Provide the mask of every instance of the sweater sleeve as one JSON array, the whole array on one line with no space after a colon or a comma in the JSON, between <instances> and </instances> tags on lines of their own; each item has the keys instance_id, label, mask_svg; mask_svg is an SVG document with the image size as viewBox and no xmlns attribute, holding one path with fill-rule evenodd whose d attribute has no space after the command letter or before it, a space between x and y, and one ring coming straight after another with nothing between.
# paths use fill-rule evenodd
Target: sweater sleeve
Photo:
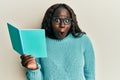
<instances>
[{"instance_id":1,"label":"sweater sleeve","mask_svg":"<svg viewBox=\"0 0 120 80\"><path fill-rule=\"evenodd\" d=\"M43 80L43 76L42 72L41 68L42 70L41 65L39 59L36 59L38 65L38 69L36 70L30 70L28 69L26 73L27 79L28 80Z\"/></svg>"},{"instance_id":2,"label":"sweater sleeve","mask_svg":"<svg viewBox=\"0 0 120 80\"><path fill-rule=\"evenodd\" d=\"M84 70L85 80L95 80L95 59L93 47L91 42L89 38L86 36L84 42L84 49L85 49L84 53L84 57L85 61Z\"/></svg>"}]
</instances>

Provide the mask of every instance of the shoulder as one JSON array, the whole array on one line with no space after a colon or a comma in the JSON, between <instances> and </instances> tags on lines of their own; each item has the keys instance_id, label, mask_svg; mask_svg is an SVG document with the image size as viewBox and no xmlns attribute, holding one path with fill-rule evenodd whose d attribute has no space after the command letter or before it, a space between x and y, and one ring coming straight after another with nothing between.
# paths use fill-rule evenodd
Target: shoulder
<instances>
[{"instance_id":1,"label":"shoulder","mask_svg":"<svg viewBox=\"0 0 120 80\"><path fill-rule=\"evenodd\" d=\"M87 34L83 34L77 37L71 36L70 35L70 40L71 38L77 42L84 43L89 43L87 42L91 43L91 41L88 35Z\"/></svg>"},{"instance_id":2,"label":"shoulder","mask_svg":"<svg viewBox=\"0 0 120 80\"><path fill-rule=\"evenodd\" d=\"M87 34L83 34L81 37L82 40L85 41L90 41L90 39L88 35Z\"/></svg>"},{"instance_id":3,"label":"shoulder","mask_svg":"<svg viewBox=\"0 0 120 80\"><path fill-rule=\"evenodd\" d=\"M82 40L83 42L90 41L90 39L88 35L87 34L83 34L83 35L78 37L78 39Z\"/></svg>"},{"instance_id":4,"label":"shoulder","mask_svg":"<svg viewBox=\"0 0 120 80\"><path fill-rule=\"evenodd\" d=\"M92 48L92 42L90 38L87 34L85 34L81 36L82 43L84 47L89 46L90 47L91 46Z\"/></svg>"}]
</instances>

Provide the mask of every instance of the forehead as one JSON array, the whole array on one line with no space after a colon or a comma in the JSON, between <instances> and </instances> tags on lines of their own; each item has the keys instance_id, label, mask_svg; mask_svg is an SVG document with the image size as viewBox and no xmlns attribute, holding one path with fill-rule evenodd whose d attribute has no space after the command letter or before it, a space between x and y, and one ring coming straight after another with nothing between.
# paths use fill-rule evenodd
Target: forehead
<instances>
[{"instance_id":1,"label":"forehead","mask_svg":"<svg viewBox=\"0 0 120 80\"><path fill-rule=\"evenodd\" d=\"M61 16L70 17L70 13L69 12L66 8L62 7L61 7L57 9L56 9L53 16Z\"/></svg>"}]
</instances>

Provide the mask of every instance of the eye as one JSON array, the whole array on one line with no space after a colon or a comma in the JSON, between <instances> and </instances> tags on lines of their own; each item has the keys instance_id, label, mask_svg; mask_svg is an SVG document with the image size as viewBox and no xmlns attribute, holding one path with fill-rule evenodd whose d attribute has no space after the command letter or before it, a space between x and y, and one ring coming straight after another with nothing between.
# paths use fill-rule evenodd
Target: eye
<instances>
[{"instance_id":1,"label":"eye","mask_svg":"<svg viewBox=\"0 0 120 80\"><path fill-rule=\"evenodd\" d=\"M65 19L64 21L65 23L69 23L70 22L69 19Z\"/></svg>"},{"instance_id":2,"label":"eye","mask_svg":"<svg viewBox=\"0 0 120 80\"><path fill-rule=\"evenodd\" d=\"M58 18L54 18L54 20L55 22L60 23L60 19Z\"/></svg>"},{"instance_id":3,"label":"eye","mask_svg":"<svg viewBox=\"0 0 120 80\"><path fill-rule=\"evenodd\" d=\"M72 21L68 18L67 18L65 19L64 20L65 23L70 23Z\"/></svg>"}]
</instances>

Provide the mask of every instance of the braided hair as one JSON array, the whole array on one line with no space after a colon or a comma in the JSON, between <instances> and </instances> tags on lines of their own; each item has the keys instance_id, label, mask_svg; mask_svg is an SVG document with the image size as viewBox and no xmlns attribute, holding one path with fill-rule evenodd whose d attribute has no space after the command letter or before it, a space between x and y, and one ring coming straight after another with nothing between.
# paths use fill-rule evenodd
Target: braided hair
<instances>
[{"instance_id":1,"label":"braided hair","mask_svg":"<svg viewBox=\"0 0 120 80\"><path fill-rule=\"evenodd\" d=\"M61 7L62 7L68 10L70 14L71 19L72 17L71 28L69 32L71 32L74 37L78 37L84 35L82 34L87 34L81 30L78 25L77 18L76 20L76 15L72 9L72 7L71 9L68 5L60 3L59 4L55 4L48 8L43 19L41 27L43 29L45 29L46 35L47 37L54 38L55 37L53 33L52 29L51 25L52 27L51 22L52 18L55 11L57 9Z\"/></svg>"}]
</instances>

